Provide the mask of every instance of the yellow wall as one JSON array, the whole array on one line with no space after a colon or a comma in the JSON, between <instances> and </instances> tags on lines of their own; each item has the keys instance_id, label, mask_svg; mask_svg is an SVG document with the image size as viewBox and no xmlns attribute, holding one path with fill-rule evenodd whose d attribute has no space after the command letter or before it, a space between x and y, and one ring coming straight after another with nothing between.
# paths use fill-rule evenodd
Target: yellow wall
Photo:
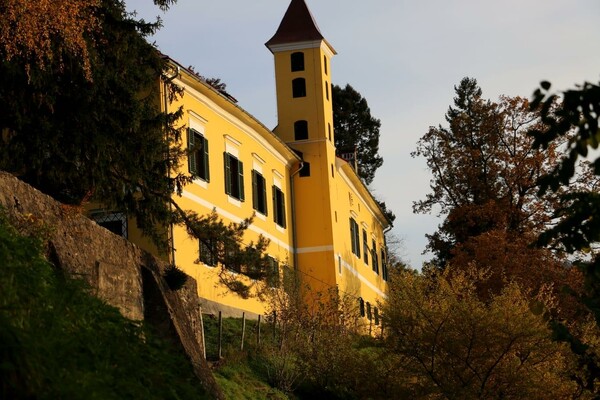
<instances>
[{"instance_id":1,"label":"yellow wall","mask_svg":"<svg viewBox=\"0 0 600 400\"><path fill-rule=\"evenodd\" d=\"M238 222L253 215L251 170L255 169L263 175L266 184L267 216L257 212L244 240L247 245L258 239L259 234L271 240L267 253L279 261L280 265L293 263L291 221L290 170L298 164L298 159L269 131L242 110L218 93L183 70L175 83L185 88L183 97L177 102L168 106L173 109L182 106L184 113L182 124L203 134L209 143L210 182L195 178L193 183L185 186L182 197L176 198L177 203L184 209L196 211L199 215L210 214L214 208L225 223ZM199 241L188 236L184 228L177 226L174 231L175 264L198 281L199 295L203 298L242 310L258 313L264 313L264 305L255 298L244 299L227 291L225 287L219 284L218 275L220 267L207 266L199 262ZM224 152L228 152L243 162L245 200L241 201L225 194ZM279 187L285 195L286 227L282 228L274 222L273 215L272 185ZM182 167L182 172L188 173L188 167L186 162ZM183 143L188 141L186 128Z\"/></svg>"},{"instance_id":2,"label":"yellow wall","mask_svg":"<svg viewBox=\"0 0 600 400\"><path fill-rule=\"evenodd\" d=\"M269 47L274 54L277 92L278 116L277 134L292 148L302 152L304 161L309 162L311 171L310 177L294 176L298 265L302 277L314 290L321 291L336 287L344 293L369 303L373 309L386 295L387 285L382 276L381 250L384 246L384 230L388 224L377 205L348 163L335 156L334 135L330 130L333 120L331 97L331 58L333 51L325 41L301 44L277 45ZM353 254L349 219L352 215L360 227L360 258ZM308 120L309 131L308 140L294 140L294 121ZM306 96L297 98L292 97L292 80L299 77L306 78ZM303 71L291 71L291 54L303 51L305 67ZM377 246L378 274L373 269L373 263L370 251L374 239ZM363 229L367 232L367 243L369 251L368 264L364 262Z\"/></svg>"}]
</instances>

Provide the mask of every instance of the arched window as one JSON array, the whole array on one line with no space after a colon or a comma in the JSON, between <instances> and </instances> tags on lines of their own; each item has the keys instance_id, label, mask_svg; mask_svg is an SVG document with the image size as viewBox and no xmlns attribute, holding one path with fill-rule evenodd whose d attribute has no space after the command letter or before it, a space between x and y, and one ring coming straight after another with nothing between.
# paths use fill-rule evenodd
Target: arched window
<instances>
[{"instance_id":1,"label":"arched window","mask_svg":"<svg viewBox=\"0 0 600 400\"><path fill-rule=\"evenodd\" d=\"M292 72L299 71L304 71L304 53L300 52L296 52L291 54L291 70Z\"/></svg>"},{"instance_id":2,"label":"arched window","mask_svg":"<svg viewBox=\"0 0 600 400\"><path fill-rule=\"evenodd\" d=\"M305 79L303 78L297 78L292 81L292 86L293 96L294 98L305 97L306 95L306 86Z\"/></svg>"},{"instance_id":3,"label":"arched window","mask_svg":"<svg viewBox=\"0 0 600 400\"><path fill-rule=\"evenodd\" d=\"M307 140L308 138L308 124L306 120L301 120L294 122L294 128L295 140Z\"/></svg>"}]
</instances>

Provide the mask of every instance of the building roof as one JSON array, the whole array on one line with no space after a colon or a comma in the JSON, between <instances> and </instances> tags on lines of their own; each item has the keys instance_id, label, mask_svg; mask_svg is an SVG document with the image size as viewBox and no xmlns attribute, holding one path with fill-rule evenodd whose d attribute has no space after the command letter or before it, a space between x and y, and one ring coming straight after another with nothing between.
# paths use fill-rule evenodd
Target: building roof
<instances>
[{"instance_id":1,"label":"building roof","mask_svg":"<svg viewBox=\"0 0 600 400\"><path fill-rule=\"evenodd\" d=\"M274 45L288 44L292 43L301 42L322 40L326 42L304 0L292 0L275 34L265 45L269 48Z\"/></svg>"}]
</instances>

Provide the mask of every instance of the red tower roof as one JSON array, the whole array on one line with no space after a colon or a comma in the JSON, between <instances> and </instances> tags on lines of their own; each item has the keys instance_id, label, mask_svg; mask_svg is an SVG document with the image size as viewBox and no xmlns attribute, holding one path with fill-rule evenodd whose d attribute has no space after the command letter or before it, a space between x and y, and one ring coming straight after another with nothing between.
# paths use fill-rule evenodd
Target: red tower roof
<instances>
[{"instance_id":1,"label":"red tower roof","mask_svg":"<svg viewBox=\"0 0 600 400\"><path fill-rule=\"evenodd\" d=\"M336 53L324 38L319 29L313 17L304 0L292 0L275 34L265 45L270 48L274 45L295 43L298 42L324 40L334 53Z\"/></svg>"}]
</instances>

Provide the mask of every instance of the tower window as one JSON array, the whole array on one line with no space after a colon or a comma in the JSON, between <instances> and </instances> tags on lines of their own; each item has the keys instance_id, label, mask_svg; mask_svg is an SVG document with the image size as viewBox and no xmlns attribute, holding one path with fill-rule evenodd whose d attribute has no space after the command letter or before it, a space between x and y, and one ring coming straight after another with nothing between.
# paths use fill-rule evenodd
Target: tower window
<instances>
[{"instance_id":1,"label":"tower window","mask_svg":"<svg viewBox=\"0 0 600 400\"><path fill-rule=\"evenodd\" d=\"M328 137L329 141L332 141L332 134L331 123L328 123Z\"/></svg>"},{"instance_id":2,"label":"tower window","mask_svg":"<svg viewBox=\"0 0 600 400\"><path fill-rule=\"evenodd\" d=\"M327 57L325 56L323 56L324 66L324 72L326 76L328 73L328 64Z\"/></svg>"},{"instance_id":3,"label":"tower window","mask_svg":"<svg viewBox=\"0 0 600 400\"><path fill-rule=\"evenodd\" d=\"M304 66L304 53L300 52L296 52L291 54L291 71L293 72L300 71L304 71L305 67Z\"/></svg>"},{"instance_id":4,"label":"tower window","mask_svg":"<svg viewBox=\"0 0 600 400\"><path fill-rule=\"evenodd\" d=\"M310 163L309 163L305 161L304 160L302 168L300 169L299 176L302 177L309 177L310 175Z\"/></svg>"},{"instance_id":5,"label":"tower window","mask_svg":"<svg viewBox=\"0 0 600 400\"><path fill-rule=\"evenodd\" d=\"M304 140L308 139L308 122L305 120L301 120L294 122L294 128L295 140Z\"/></svg>"},{"instance_id":6,"label":"tower window","mask_svg":"<svg viewBox=\"0 0 600 400\"><path fill-rule=\"evenodd\" d=\"M326 99L329 100L329 85L327 81L326 80L325 85Z\"/></svg>"},{"instance_id":7,"label":"tower window","mask_svg":"<svg viewBox=\"0 0 600 400\"><path fill-rule=\"evenodd\" d=\"M296 98L302 97L306 97L306 83L304 78L297 78L292 81L292 87L293 97Z\"/></svg>"},{"instance_id":8,"label":"tower window","mask_svg":"<svg viewBox=\"0 0 600 400\"><path fill-rule=\"evenodd\" d=\"M257 211L264 215L267 215L267 207L266 186L265 179L260 173L255 170L252 170L253 199L253 208Z\"/></svg>"},{"instance_id":9,"label":"tower window","mask_svg":"<svg viewBox=\"0 0 600 400\"><path fill-rule=\"evenodd\" d=\"M284 228L286 227L285 204L285 200L283 192L276 186L272 186L273 194L273 204L274 220L276 224Z\"/></svg>"},{"instance_id":10,"label":"tower window","mask_svg":"<svg viewBox=\"0 0 600 400\"><path fill-rule=\"evenodd\" d=\"M188 131L188 162L189 172L194 176L208 182L210 180L209 171L209 163L208 142L206 138L196 130L190 128Z\"/></svg>"},{"instance_id":11,"label":"tower window","mask_svg":"<svg viewBox=\"0 0 600 400\"><path fill-rule=\"evenodd\" d=\"M234 156L226 152L224 153L225 183L225 193L239 200L244 201L243 163Z\"/></svg>"}]
</instances>

